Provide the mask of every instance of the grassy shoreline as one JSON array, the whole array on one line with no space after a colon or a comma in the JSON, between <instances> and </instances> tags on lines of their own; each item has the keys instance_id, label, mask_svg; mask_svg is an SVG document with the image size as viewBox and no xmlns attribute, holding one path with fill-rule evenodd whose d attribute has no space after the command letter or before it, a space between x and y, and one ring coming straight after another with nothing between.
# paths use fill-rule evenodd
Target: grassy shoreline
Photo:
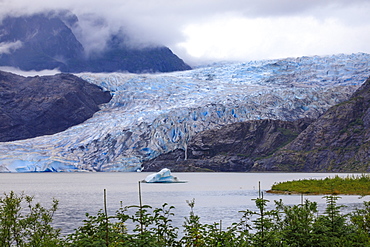
<instances>
[{"instance_id":1,"label":"grassy shoreline","mask_svg":"<svg viewBox=\"0 0 370 247\"><path fill-rule=\"evenodd\" d=\"M272 186L271 190L265 191L269 193L286 194L300 194L323 195L359 195L361 196L370 195L370 175L363 174L361 175L355 175L344 177L340 177L337 175L334 177L328 177L324 179L310 179L296 180L277 183Z\"/></svg>"}]
</instances>

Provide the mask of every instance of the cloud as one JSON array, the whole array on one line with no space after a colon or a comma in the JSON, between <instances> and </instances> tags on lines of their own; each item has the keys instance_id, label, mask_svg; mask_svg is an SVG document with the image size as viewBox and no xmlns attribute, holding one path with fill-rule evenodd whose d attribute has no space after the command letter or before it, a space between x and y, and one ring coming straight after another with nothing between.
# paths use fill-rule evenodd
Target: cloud
<instances>
[{"instance_id":1,"label":"cloud","mask_svg":"<svg viewBox=\"0 0 370 247\"><path fill-rule=\"evenodd\" d=\"M3 54L8 54L15 50L20 48L21 46L22 48L22 42L18 40L19 41L11 42L4 42L0 43L0 55Z\"/></svg>"},{"instance_id":2,"label":"cloud","mask_svg":"<svg viewBox=\"0 0 370 247\"><path fill-rule=\"evenodd\" d=\"M203 61L263 59L267 58L303 55L361 52L370 52L368 33L370 29L370 2L366 0L261 0L156 0L104 0L82 0L78 1L72 0L35 0L31 3L25 0L0 0L0 17L10 14L29 14L54 9L68 9L78 16L80 24L78 36L81 42L90 49L98 49L103 47L107 38L113 32L117 32L120 28L129 34L131 42L137 44L161 44L169 47L186 61L195 64Z\"/></svg>"},{"instance_id":3,"label":"cloud","mask_svg":"<svg viewBox=\"0 0 370 247\"><path fill-rule=\"evenodd\" d=\"M56 69L52 70L44 70L38 71L32 70L28 71L24 71L17 68L6 66L0 66L0 71L3 71L13 73L19 75L28 77L31 76L42 76L53 75L61 73L60 71Z\"/></svg>"},{"instance_id":4,"label":"cloud","mask_svg":"<svg viewBox=\"0 0 370 247\"><path fill-rule=\"evenodd\" d=\"M314 55L325 55L339 53L349 53L366 51L370 51L368 46L370 39L366 31L370 30L370 25L358 26L345 25L339 19L333 18L328 18L324 20L319 20L310 16L303 17L293 16L295 17L261 18L226 17L200 24L189 25L184 31L187 39L178 45L188 52L193 57L198 59L217 60L248 60L278 58L295 56Z\"/></svg>"}]
</instances>

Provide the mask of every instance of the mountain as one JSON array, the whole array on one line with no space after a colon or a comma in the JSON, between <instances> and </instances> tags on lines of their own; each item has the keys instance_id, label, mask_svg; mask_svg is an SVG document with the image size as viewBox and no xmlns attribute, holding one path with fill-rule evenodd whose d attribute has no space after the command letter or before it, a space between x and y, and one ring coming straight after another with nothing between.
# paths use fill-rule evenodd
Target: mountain
<instances>
[{"instance_id":1,"label":"mountain","mask_svg":"<svg viewBox=\"0 0 370 247\"><path fill-rule=\"evenodd\" d=\"M252 170L261 171L296 171L325 172L329 171L336 172L370 172L370 78L353 95L349 100L333 106L289 144L276 153L270 158L257 161Z\"/></svg>"},{"instance_id":2,"label":"mountain","mask_svg":"<svg viewBox=\"0 0 370 247\"><path fill-rule=\"evenodd\" d=\"M80 72L106 72L125 71L134 73L151 72L166 72L192 69L175 55L169 48L162 46L147 47L142 49L134 48L125 45L125 36L123 32L113 34L107 42L107 47L103 51L86 54L85 49L75 35L70 27L78 25L78 18L70 13L66 12L53 12L19 17L9 16L2 20L0 27L0 57L0 66L9 66L18 68L26 71L31 70L58 69L63 72L77 73Z\"/></svg>"},{"instance_id":3,"label":"mountain","mask_svg":"<svg viewBox=\"0 0 370 247\"><path fill-rule=\"evenodd\" d=\"M10 45L8 52L0 54L0 66L10 66L19 68L23 70L38 70L59 68L62 71L67 72L72 69L70 65L75 64L84 56L84 48L72 32L58 16L50 16L42 14L36 14L38 15L15 17L8 17L2 20L0 28L0 43Z\"/></svg>"},{"instance_id":4,"label":"mountain","mask_svg":"<svg viewBox=\"0 0 370 247\"><path fill-rule=\"evenodd\" d=\"M362 53L331 55L230 63L217 63L185 71L149 74L107 73L81 73L76 76L111 93L113 98L99 111L82 123L55 134L17 141L0 143L0 171L7 172L52 171L136 171L148 162L162 155L189 149L193 143L203 131L217 135L217 131L235 124L239 133L247 139L237 139L241 146L246 144L254 146L251 152L246 154L258 161L267 160L283 146L297 136L309 124L300 119L317 119L331 107L348 100L370 75L370 55ZM272 147L267 147L262 143L252 142L252 136L245 132L250 129L266 142L272 143ZM207 146L197 145L198 157L211 155L205 153ZM226 150L239 160L248 158L238 151ZM220 141L230 142L233 131L228 131L231 137ZM169 166L176 161L169 160L164 164ZM255 122L248 124L241 124L251 120ZM242 169L252 169L254 164ZM195 159L189 152L188 159ZM266 150L267 154L261 154L262 150ZM230 165L227 169L236 168ZM264 163L269 170L268 163ZM217 157L222 158L222 153Z\"/></svg>"},{"instance_id":5,"label":"mountain","mask_svg":"<svg viewBox=\"0 0 370 247\"><path fill-rule=\"evenodd\" d=\"M109 92L104 91L99 87L89 83L71 74L59 74L54 76L30 77L24 77L9 73L0 71L0 142L11 141L36 137L36 136L49 135L62 131L74 125L82 123L100 109L98 105L109 102L111 96Z\"/></svg>"}]
</instances>

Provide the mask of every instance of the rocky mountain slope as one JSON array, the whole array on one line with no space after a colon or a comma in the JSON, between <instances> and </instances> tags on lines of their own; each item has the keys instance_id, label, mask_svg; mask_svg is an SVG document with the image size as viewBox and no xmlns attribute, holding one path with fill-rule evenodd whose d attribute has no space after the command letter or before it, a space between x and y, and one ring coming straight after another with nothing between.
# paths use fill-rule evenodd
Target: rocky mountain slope
<instances>
[{"instance_id":1,"label":"rocky mountain slope","mask_svg":"<svg viewBox=\"0 0 370 247\"><path fill-rule=\"evenodd\" d=\"M164 167L169 168L174 171L281 171L290 172L294 171L315 172L370 172L370 79L368 79L361 88L357 90L349 100L332 107L315 121L304 119L297 120L293 122L286 122L278 120L262 120L231 124L216 130L210 130L198 133L190 142L186 150L177 150L160 156L143 164L144 170L151 171L156 171Z\"/></svg>"},{"instance_id":2,"label":"rocky mountain slope","mask_svg":"<svg viewBox=\"0 0 370 247\"><path fill-rule=\"evenodd\" d=\"M76 37L71 27L78 25L78 18L70 13L62 12L54 12L20 17L9 16L2 20L0 27L0 66L9 66L18 68L22 70L33 70L58 69L63 72L69 72L73 73L84 72L105 72L126 71L135 73L150 72L164 72L185 70L192 69L175 55L169 48L162 46L154 46L141 49L136 48L132 48L126 45L125 40L127 38L122 31L112 35L110 39L106 41L106 47L102 51L92 52L87 54L85 48Z\"/></svg>"},{"instance_id":3,"label":"rocky mountain slope","mask_svg":"<svg viewBox=\"0 0 370 247\"><path fill-rule=\"evenodd\" d=\"M142 164L145 171L157 171L165 167L177 172L190 171L209 171L232 172L241 172L250 171L256 159L269 156L277 150L297 137L313 120L304 118L294 121L268 120L256 120L231 124L222 127L218 129L214 129L201 132L194 136L189 142L186 150L178 149L169 153L161 155L152 160L147 161Z\"/></svg>"},{"instance_id":4,"label":"rocky mountain slope","mask_svg":"<svg viewBox=\"0 0 370 247\"><path fill-rule=\"evenodd\" d=\"M94 113L99 110L99 105L110 101L111 96L109 92L104 91L96 85L90 84L76 76L69 74L59 74L54 76L30 77L24 77L9 73L0 71L0 141L11 141L30 138L43 135L50 135L64 130L72 126L80 123L93 116Z\"/></svg>"},{"instance_id":5,"label":"rocky mountain slope","mask_svg":"<svg viewBox=\"0 0 370 247\"><path fill-rule=\"evenodd\" d=\"M366 172L370 172L370 79L368 79L364 85L358 90L353 95L349 100L335 106L330 109L289 144L270 158L257 161L252 170L261 171L306 171L315 172L332 171L341 172L345 171Z\"/></svg>"}]
</instances>

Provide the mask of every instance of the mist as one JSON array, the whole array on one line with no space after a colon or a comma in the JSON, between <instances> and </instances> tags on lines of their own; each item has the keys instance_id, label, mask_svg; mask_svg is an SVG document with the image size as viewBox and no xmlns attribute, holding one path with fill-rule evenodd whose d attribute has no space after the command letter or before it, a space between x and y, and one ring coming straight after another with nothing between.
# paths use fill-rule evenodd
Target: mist
<instances>
[{"instance_id":1,"label":"mist","mask_svg":"<svg viewBox=\"0 0 370 247\"><path fill-rule=\"evenodd\" d=\"M10 15L26 15L53 10L69 10L79 18L78 26L73 27L77 37L88 51L103 49L106 41L110 35L121 30L128 35L130 44L139 47L151 45L163 45L168 47L188 64L194 65L218 61L241 61L311 55L324 55L342 53L370 52L370 38L368 34L370 30L370 3L366 0L300 0L263 0L259 1L245 0L190 0L186 1L174 0L125 0L121 1L111 0L104 1L88 0L74 1L38 0L31 1L21 0L0 0L0 18ZM0 51L7 51L5 46L0 46Z\"/></svg>"},{"instance_id":2,"label":"mist","mask_svg":"<svg viewBox=\"0 0 370 247\"><path fill-rule=\"evenodd\" d=\"M22 42L20 41L17 41L13 42L4 42L0 43L0 55L4 53L4 54L8 54L17 49L21 47L22 46Z\"/></svg>"},{"instance_id":3,"label":"mist","mask_svg":"<svg viewBox=\"0 0 370 247\"><path fill-rule=\"evenodd\" d=\"M10 72L11 73L27 77L40 76L46 76L53 75L61 73L60 71L56 69L52 70L44 70L38 71L34 70L24 71L17 68L5 66L0 66L0 71Z\"/></svg>"}]
</instances>

